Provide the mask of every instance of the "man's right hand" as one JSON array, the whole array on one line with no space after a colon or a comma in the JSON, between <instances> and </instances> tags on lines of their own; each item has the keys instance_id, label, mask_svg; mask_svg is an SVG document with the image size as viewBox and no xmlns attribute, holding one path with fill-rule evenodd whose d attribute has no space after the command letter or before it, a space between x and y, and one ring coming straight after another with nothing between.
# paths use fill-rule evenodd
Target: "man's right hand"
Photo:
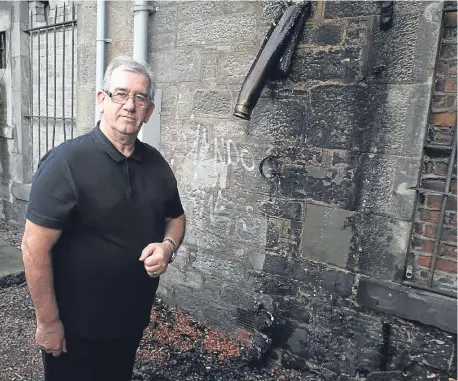
<instances>
[{"instance_id":1,"label":"man's right hand","mask_svg":"<svg viewBox=\"0 0 458 381\"><path fill-rule=\"evenodd\" d=\"M37 323L36 335L35 336L36 343L38 347L47 353L51 354L55 357L59 356L63 352L67 352L65 339L64 334L64 328L62 322L59 320L51 323Z\"/></svg>"}]
</instances>

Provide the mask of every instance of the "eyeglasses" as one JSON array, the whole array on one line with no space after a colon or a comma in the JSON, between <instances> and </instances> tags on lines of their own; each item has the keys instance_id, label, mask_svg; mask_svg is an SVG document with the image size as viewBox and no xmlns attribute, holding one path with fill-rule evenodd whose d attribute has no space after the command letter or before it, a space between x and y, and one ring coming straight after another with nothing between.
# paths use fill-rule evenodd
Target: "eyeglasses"
<instances>
[{"instance_id":1,"label":"eyeglasses","mask_svg":"<svg viewBox=\"0 0 458 381\"><path fill-rule=\"evenodd\" d=\"M125 92L118 92L114 94L106 90L104 90L104 91L111 99L114 103L123 104L127 103L127 102L131 97L133 100L135 105L142 108L147 107L150 105L151 101L146 97L142 95L138 94L132 96Z\"/></svg>"}]
</instances>

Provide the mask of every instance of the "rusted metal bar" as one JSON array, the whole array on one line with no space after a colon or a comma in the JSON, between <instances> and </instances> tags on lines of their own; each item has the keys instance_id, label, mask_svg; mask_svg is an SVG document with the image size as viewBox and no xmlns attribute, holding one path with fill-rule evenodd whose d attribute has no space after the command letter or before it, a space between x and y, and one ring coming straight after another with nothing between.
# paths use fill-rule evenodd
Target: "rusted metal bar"
<instances>
[{"instance_id":1,"label":"rusted metal bar","mask_svg":"<svg viewBox=\"0 0 458 381\"><path fill-rule=\"evenodd\" d=\"M40 66L41 68L40 58L41 50L40 52L41 38L41 32L37 31L38 45L38 56L37 83L38 87L37 91L38 95L38 145L38 155L40 159L41 157L41 104L41 79Z\"/></svg>"},{"instance_id":2,"label":"rusted metal bar","mask_svg":"<svg viewBox=\"0 0 458 381\"><path fill-rule=\"evenodd\" d=\"M65 24L63 24L62 35L62 107L63 129L63 133L64 141L66 141L66 134L65 113L65 50L66 46L65 35ZM62 6L63 12L63 21L65 22L66 5Z\"/></svg>"},{"instance_id":3,"label":"rusted metal bar","mask_svg":"<svg viewBox=\"0 0 458 381\"><path fill-rule=\"evenodd\" d=\"M434 276L435 271L440 248L442 231L443 230L446 207L448 196L449 195L445 194L442 200L441 209L439 219L439 223L436 234L436 238L433 255L430 267L430 272L428 282L428 286L432 287ZM450 188L455 158L456 152L456 129L455 132L453 142L453 146L452 151L449 158L449 163L446 182L445 185L445 192L449 194Z\"/></svg>"},{"instance_id":4,"label":"rusted metal bar","mask_svg":"<svg viewBox=\"0 0 458 381\"><path fill-rule=\"evenodd\" d=\"M57 62L56 58L57 54L57 39L56 37L57 33L56 24L54 24L54 78L54 119L53 128L52 143L52 147L56 146L55 145L55 137L56 123L57 97L57 78L56 80L57 74ZM57 19L57 4L55 7L54 17L54 21L58 20Z\"/></svg>"},{"instance_id":5,"label":"rusted metal bar","mask_svg":"<svg viewBox=\"0 0 458 381\"><path fill-rule=\"evenodd\" d=\"M77 20L71 20L63 22L57 23L56 23L49 25L31 28L25 30L23 31L29 33L31 32L38 31L49 28L50 29L55 29L61 27L65 25L75 24ZM56 9L57 11L57 7L56 5Z\"/></svg>"},{"instance_id":6,"label":"rusted metal bar","mask_svg":"<svg viewBox=\"0 0 458 381\"><path fill-rule=\"evenodd\" d=\"M429 149L434 149L439 150L448 151L452 149L452 146L443 145L437 144L428 144L424 146L424 148Z\"/></svg>"},{"instance_id":7,"label":"rusted metal bar","mask_svg":"<svg viewBox=\"0 0 458 381\"><path fill-rule=\"evenodd\" d=\"M409 281L403 281L402 284L406 285L413 288L416 288L427 291L432 291L435 293L450 297L457 298L457 294L451 291L444 290L438 289L434 289L430 287L424 285Z\"/></svg>"},{"instance_id":8,"label":"rusted metal bar","mask_svg":"<svg viewBox=\"0 0 458 381\"><path fill-rule=\"evenodd\" d=\"M34 114L33 103L33 65L33 33L29 33L29 61L30 83L30 94L29 113L30 115ZM33 157L34 147L34 122L32 116L30 120L31 126L31 133L32 155L32 170L34 170L34 161ZM32 11L30 8L29 13L29 26L32 26L32 22L33 20L32 15Z\"/></svg>"},{"instance_id":9,"label":"rusted metal bar","mask_svg":"<svg viewBox=\"0 0 458 381\"><path fill-rule=\"evenodd\" d=\"M74 57L75 35L74 36L75 25L73 25L72 28L72 53L71 58L72 56L71 73L71 118L72 122L71 127L71 138L75 137L74 136L74 126L73 122L74 116L74 71L75 61ZM74 2L72 2L72 19L75 19L75 9Z\"/></svg>"},{"instance_id":10,"label":"rusted metal bar","mask_svg":"<svg viewBox=\"0 0 458 381\"><path fill-rule=\"evenodd\" d=\"M415 187L411 188L408 189L410 189L418 191L420 193L425 193L435 195L441 195L449 197L453 197L456 198L457 196L456 194L449 192L444 192L430 189L424 188L420 188Z\"/></svg>"},{"instance_id":11,"label":"rusted metal bar","mask_svg":"<svg viewBox=\"0 0 458 381\"><path fill-rule=\"evenodd\" d=\"M49 51L48 40L49 30L47 27L46 32L46 117L48 116L49 110ZM49 121L47 117L46 119L46 151L50 150L49 149Z\"/></svg>"}]
</instances>

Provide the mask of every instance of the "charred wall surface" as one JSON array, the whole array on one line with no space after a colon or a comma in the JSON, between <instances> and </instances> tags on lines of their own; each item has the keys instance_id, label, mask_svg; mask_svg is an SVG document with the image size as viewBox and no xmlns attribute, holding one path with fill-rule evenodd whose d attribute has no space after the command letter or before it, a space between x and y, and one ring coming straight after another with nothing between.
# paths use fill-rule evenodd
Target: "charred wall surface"
<instances>
[{"instance_id":1,"label":"charred wall surface","mask_svg":"<svg viewBox=\"0 0 458 381\"><path fill-rule=\"evenodd\" d=\"M190 311L193 315L256 345L258 359L270 345L273 356L288 364L310 370L310 380L447 380L456 376L456 299L402 285L417 201L416 188L421 170L441 29L443 2L395 2L391 28L380 28L381 2L315 2L294 55L290 74L286 79L268 82L249 122L234 118L232 114L242 84L272 22L286 5L281 2L221 2L158 2L149 25L149 57L162 93L161 128L161 150L175 170L188 219L187 236L177 259L161 280L160 295L166 302ZM94 4L90 10L81 9L79 39L79 107L89 101L93 72L90 30L94 30ZM132 25L120 22L131 9L131 2L109 3L109 55L130 54ZM78 114L80 130L91 127L91 112ZM276 319L271 326L270 313Z\"/></svg>"}]
</instances>

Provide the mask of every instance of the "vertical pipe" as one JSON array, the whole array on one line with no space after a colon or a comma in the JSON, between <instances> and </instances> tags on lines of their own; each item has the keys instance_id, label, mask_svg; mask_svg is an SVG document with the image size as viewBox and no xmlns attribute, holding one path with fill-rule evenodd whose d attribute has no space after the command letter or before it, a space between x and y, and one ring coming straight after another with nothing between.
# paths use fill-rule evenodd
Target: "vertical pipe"
<instances>
[{"instance_id":1,"label":"vertical pipe","mask_svg":"<svg viewBox=\"0 0 458 381\"><path fill-rule=\"evenodd\" d=\"M74 82L74 67L75 63L74 56L74 33L75 25L73 22L72 27L72 38L71 36L72 41L71 62L71 138L75 137L74 136ZM72 20L75 20L75 9L74 2L72 2Z\"/></svg>"},{"instance_id":2,"label":"vertical pipe","mask_svg":"<svg viewBox=\"0 0 458 381\"><path fill-rule=\"evenodd\" d=\"M65 21L66 5L64 4L62 8L63 12L63 20L64 24L62 26L62 81L62 112L63 134L63 138L65 142L66 140L66 124L65 115L66 117L65 108L65 50L66 46L65 33Z\"/></svg>"},{"instance_id":3,"label":"vertical pipe","mask_svg":"<svg viewBox=\"0 0 458 381\"><path fill-rule=\"evenodd\" d=\"M56 77L57 71L57 62L56 58L57 54L57 40L56 36L57 34L57 30L55 26L54 27L54 56L53 54L54 60L54 113L53 126L52 143L52 147L56 146L55 145L55 133L56 127L57 107L57 81ZM57 5L55 6L54 19L54 24L56 24L57 20Z\"/></svg>"},{"instance_id":4,"label":"vertical pipe","mask_svg":"<svg viewBox=\"0 0 458 381\"><path fill-rule=\"evenodd\" d=\"M147 62L147 48L148 42L147 38L148 34L148 24L149 12L148 1L144 0L135 0L133 8L134 16L133 41L133 58L139 60ZM143 141L143 129L139 130L138 138Z\"/></svg>"},{"instance_id":5,"label":"vertical pipe","mask_svg":"<svg viewBox=\"0 0 458 381\"><path fill-rule=\"evenodd\" d=\"M50 150L49 149L48 128L49 130L49 101L48 97L49 91L49 55L48 36L49 32L48 34L49 29L47 27L46 30L46 61L46 83L45 87L46 93L45 98L46 96L46 129L45 127L46 135L46 151Z\"/></svg>"},{"instance_id":6,"label":"vertical pipe","mask_svg":"<svg viewBox=\"0 0 458 381\"><path fill-rule=\"evenodd\" d=\"M31 133L32 155L32 172L34 169L34 154L33 156L34 150L34 120L33 115L34 117L33 96L34 91L33 84L33 32L30 32L30 52L29 56L30 78L30 104L29 108L31 128ZM32 9L30 9L29 14L29 28L32 28L33 26Z\"/></svg>"},{"instance_id":7,"label":"vertical pipe","mask_svg":"<svg viewBox=\"0 0 458 381\"><path fill-rule=\"evenodd\" d=\"M106 39L105 34L105 0L97 0L97 39L96 62L96 91L102 90L103 84L104 65L105 59L105 51L104 51ZM95 124L100 120L100 110L96 101L95 112Z\"/></svg>"},{"instance_id":8,"label":"vertical pipe","mask_svg":"<svg viewBox=\"0 0 458 381\"><path fill-rule=\"evenodd\" d=\"M41 158L41 76L40 69L41 65L40 61L41 61L40 57L41 51L40 47L41 43L41 29L37 31L38 43L38 65L37 76L38 76L37 80L38 90L37 88L38 98L38 156L40 160Z\"/></svg>"}]
</instances>

